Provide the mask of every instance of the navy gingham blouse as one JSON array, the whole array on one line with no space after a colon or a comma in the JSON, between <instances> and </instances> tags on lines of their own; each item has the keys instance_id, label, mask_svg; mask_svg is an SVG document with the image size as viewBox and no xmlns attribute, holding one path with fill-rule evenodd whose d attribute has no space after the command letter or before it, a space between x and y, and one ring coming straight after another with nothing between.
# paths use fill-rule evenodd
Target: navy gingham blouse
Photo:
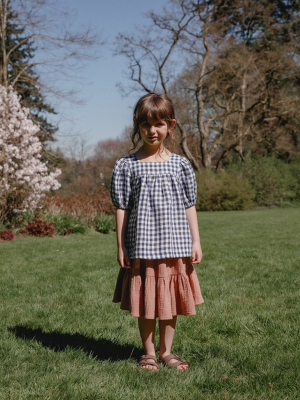
<instances>
[{"instance_id":1,"label":"navy gingham blouse","mask_svg":"<svg viewBox=\"0 0 300 400\"><path fill-rule=\"evenodd\" d=\"M195 174L190 163L186 158L173 153L167 162L141 162L134 154L118 159L115 164L111 181L111 198L115 207L130 210L125 240L125 245L128 251L130 259L155 259L185 257L191 256L192 240L185 209L196 204L197 190Z\"/></svg>"}]
</instances>

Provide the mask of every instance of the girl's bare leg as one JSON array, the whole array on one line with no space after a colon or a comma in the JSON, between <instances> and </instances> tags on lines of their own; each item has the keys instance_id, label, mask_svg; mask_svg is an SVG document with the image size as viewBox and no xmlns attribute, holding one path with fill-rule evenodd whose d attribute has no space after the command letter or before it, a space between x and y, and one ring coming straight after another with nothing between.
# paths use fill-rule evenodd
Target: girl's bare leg
<instances>
[{"instance_id":1,"label":"girl's bare leg","mask_svg":"<svg viewBox=\"0 0 300 400\"><path fill-rule=\"evenodd\" d=\"M155 337L156 319L146 319L142 317L138 317L138 322L140 333L140 334L145 352L146 355L156 355L155 350L155 346L154 341ZM153 365L154 366L144 366L141 368L152 369L157 369L157 367Z\"/></svg>"},{"instance_id":2,"label":"girl's bare leg","mask_svg":"<svg viewBox=\"0 0 300 400\"><path fill-rule=\"evenodd\" d=\"M166 356L170 354L171 354L171 349L173 341L175 330L177 318L177 316L174 316L172 320L159 320L160 343L160 348L159 355L160 359L162 359ZM188 368L188 365L181 365L176 368L179 370ZM170 365L178 360L175 359L173 360L171 359L168 364Z\"/></svg>"}]
</instances>

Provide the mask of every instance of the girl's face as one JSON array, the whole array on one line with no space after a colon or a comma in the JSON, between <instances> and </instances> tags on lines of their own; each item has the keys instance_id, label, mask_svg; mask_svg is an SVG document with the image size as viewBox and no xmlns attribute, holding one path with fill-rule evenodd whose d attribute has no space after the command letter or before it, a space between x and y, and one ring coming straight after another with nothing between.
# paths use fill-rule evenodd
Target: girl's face
<instances>
[{"instance_id":1,"label":"girl's face","mask_svg":"<svg viewBox=\"0 0 300 400\"><path fill-rule=\"evenodd\" d=\"M158 121L151 118L146 119L148 120L139 125L139 130L143 141L145 145L156 146L160 146L166 138L169 131L174 129L177 120L172 120L169 124L163 120Z\"/></svg>"}]
</instances>

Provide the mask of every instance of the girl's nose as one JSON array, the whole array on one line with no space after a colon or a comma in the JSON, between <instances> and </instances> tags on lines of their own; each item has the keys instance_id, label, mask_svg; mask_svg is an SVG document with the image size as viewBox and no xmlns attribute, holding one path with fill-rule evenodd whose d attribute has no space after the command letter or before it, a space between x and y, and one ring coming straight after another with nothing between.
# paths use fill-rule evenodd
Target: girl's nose
<instances>
[{"instance_id":1,"label":"girl's nose","mask_svg":"<svg viewBox=\"0 0 300 400\"><path fill-rule=\"evenodd\" d=\"M150 131L151 133L155 133L155 126L151 125L150 127Z\"/></svg>"}]
</instances>

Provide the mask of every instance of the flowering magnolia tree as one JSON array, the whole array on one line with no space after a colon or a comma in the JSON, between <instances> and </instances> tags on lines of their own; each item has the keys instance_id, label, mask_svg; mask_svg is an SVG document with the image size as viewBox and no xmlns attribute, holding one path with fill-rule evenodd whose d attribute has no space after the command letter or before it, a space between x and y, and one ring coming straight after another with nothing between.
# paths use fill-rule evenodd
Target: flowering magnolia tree
<instances>
[{"instance_id":1,"label":"flowering magnolia tree","mask_svg":"<svg viewBox=\"0 0 300 400\"><path fill-rule=\"evenodd\" d=\"M41 161L41 155L42 145L36 134L39 130L39 127L33 123L29 116L29 109L21 107L18 94L10 87L8 89L0 85L0 220L10 220L16 213L38 208L45 193L49 191L58 189L60 185L56 179L62 172L58 169L52 172L49 171L46 163Z\"/></svg>"}]
</instances>

